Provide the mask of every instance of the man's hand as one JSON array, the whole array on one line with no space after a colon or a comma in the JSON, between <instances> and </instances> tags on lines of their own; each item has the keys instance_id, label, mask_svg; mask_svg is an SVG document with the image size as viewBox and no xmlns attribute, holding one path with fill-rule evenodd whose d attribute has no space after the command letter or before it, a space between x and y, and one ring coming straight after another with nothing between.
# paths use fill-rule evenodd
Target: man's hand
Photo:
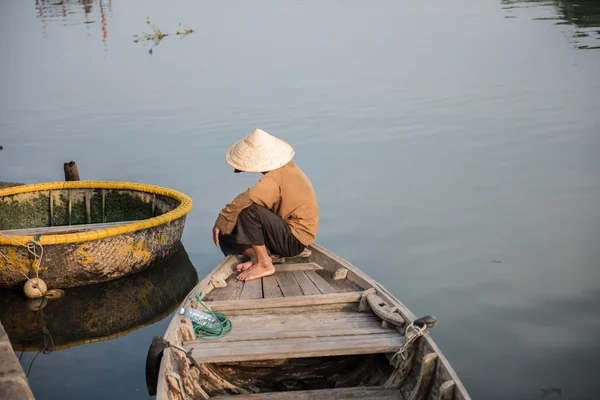
<instances>
[{"instance_id":1,"label":"man's hand","mask_svg":"<svg viewBox=\"0 0 600 400\"><path fill-rule=\"evenodd\" d=\"M216 226L214 226L213 229L213 240L216 246L220 245L219 244L219 237L220 229Z\"/></svg>"}]
</instances>

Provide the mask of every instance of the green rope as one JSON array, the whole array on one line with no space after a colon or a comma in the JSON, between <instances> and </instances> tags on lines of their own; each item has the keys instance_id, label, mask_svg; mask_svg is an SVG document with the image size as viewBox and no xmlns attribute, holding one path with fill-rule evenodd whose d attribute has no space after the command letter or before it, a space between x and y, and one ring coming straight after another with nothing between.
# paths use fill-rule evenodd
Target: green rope
<instances>
[{"instance_id":1,"label":"green rope","mask_svg":"<svg viewBox=\"0 0 600 400\"><path fill-rule=\"evenodd\" d=\"M211 328L192 322L194 328L194 332L197 337L203 340L217 340L230 332L232 328L231 322L225 314L218 312L212 312L200 299L202 295L202 291L196 295L196 299L219 323L219 328Z\"/></svg>"}]
</instances>

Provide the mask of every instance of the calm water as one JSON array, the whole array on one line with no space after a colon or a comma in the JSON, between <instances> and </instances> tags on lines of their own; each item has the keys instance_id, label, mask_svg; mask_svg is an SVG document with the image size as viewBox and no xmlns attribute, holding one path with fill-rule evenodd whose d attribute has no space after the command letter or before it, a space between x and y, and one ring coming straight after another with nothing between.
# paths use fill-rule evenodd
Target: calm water
<instances>
[{"instance_id":1,"label":"calm water","mask_svg":"<svg viewBox=\"0 0 600 400\"><path fill-rule=\"evenodd\" d=\"M600 301L600 8L597 1L511 1L493 0L441 2L277 1L272 0L213 2L185 1L4 1L0 6L0 180L31 182L63 180L62 163L76 159L83 179L125 180L162 185L183 191L194 198L194 208L187 221L183 244L200 277L222 258L211 240L211 228L219 208L260 177L252 174L234 175L223 158L227 147L257 127L289 141L297 149L297 162L313 180L323 214L318 241L383 283L417 314L434 314L440 322L432 334L475 399L540 399L543 388L560 387L563 399L596 399L599 355ZM145 399L144 358L152 337L164 333L169 317L119 338L39 355L29 376L37 399ZM131 37L149 29L144 20L148 17L165 32L175 31L179 22L198 30L183 40L168 36L150 53ZM26 352L21 360L26 372L36 352Z\"/></svg>"}]
</instances>

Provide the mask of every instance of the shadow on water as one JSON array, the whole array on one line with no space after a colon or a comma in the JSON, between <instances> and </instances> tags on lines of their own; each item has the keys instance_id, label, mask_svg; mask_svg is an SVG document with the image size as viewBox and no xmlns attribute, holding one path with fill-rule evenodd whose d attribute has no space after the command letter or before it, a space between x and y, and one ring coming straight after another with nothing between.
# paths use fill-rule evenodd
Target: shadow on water
<instances>
[{"instance_id":1,"label":"shadow on water","mask_svg":"<svg viewBox=\"0 0 600 400\"><path fill-rule=\"evenodd\" d=\"M0 319L8 334L15 351L48 353L95 342L112 340L121 337L166 318L181 302L198 281L198 274L191 262L184 247L182 243L174 255L149 269L127 277L99 284L65 289L65 295L58 299L41 302L36 299L27 299L20 290L0 290Z\"/></svg>"},{"instance_id":2,"label":"shadow on water","mask_svg":"<svg viewBox=\"0 0 600 400\"><path fill-rule=\"evenodd\" d=\"M579 49L600 49L600 2L596 0L502 0L503 8L511 14L514 9L535 8L548 11L547 16L532 17L533 20L538 20L555 21L555 25L568 25L575 28L571 33L573 44ZM508 15L507 18L516 18L516 15Z\"/></svg>"}]
</instances>

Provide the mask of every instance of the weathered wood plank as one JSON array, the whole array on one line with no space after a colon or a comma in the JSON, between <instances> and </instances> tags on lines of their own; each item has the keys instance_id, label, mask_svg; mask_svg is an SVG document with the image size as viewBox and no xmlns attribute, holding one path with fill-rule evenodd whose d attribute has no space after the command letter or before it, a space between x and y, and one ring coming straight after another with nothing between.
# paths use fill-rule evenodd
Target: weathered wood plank
<instances>
[{"instance_id":1,"label":"weathered wood plank","mask_svg":"<svg viewBox=\"0 0 600 400\"><path fill-rule=\"evenodd\" d=\"M86 216L86 220L88 224L91 224L91 190L87 189L85 191L85 200Z\"/></svg>"},{"instance_id":2,"label":"weathered wood plank","mask_svg":"<svg viewBox=\"0 0 600 400\"><path fill-rule=\"evenodd\" d=\"M326 294L329 293L337 293L337 290L330 284L318 274L314 271L307 271L306 274L308 277L322 293Z\"/></svg>"},{"instance_id":3,"label":"weathered wood plank","mask_svg":"<svg viewBox=\"0 0 600 400\"><path fill-rule=\"evenodd\" d=\"M245 400L265 400L269 399L274 400L295 400L299 399L306 400L350 400L359 399L388 400L396 400L401 399L400 392L396 389L392 389L376 387L354 387L352 388L343 388L301 391L273 392L247 395L236 395L234 399ZM215 396L214 400L230 400L231 396Z\"/></svg>"},{"instance_id":4,"label":"weathered wood plank","mask_svg":"<svg viewBox=\"0 0 600 400\"><path fill-rule=\"evenodd\" d=\"M455 382L452 380L448 380L450 381L446 381L440 385L438 394L435 400L453 400L454 398Z\"/></svg>"},{"instance_id":5,"label":"weathered wood plank","mask_svg":"<svg viewBox=\"0 0 600 400\"><path fill-rule=\"evenodd\" d=\"M298 296L303 296L303 293L301 289L292 272L277 272L275 276L283 294L285 297Z\"/></svg>"},{"instance_id":6,"label":"weathered wood plank","mask_svg":"<svg viewBox=\"0 0 600 400\"><path fill-rule=\"evenodd\" d=\"M399 388L406 400L424 400L427 396L431 388L438 357L437 353L429 353L424 355L422 359L416 359L415 362L414 373L409 376L406 383Z\"/></svg>"},{"instance_id":7,"label":"weathered wood plank","mask_svg":"<svg viewBox=\"0 0 600 400\"><path fill-rule=\"evenodd\" d=\"M231 309L226 311L228 316L245 314L250 315L268 315L273 313L291 315L298 315L299 312L311 313L328 311L345 312L358 312L358 303L353 302L351 303L344 303L322 304L303 306L299 307L297 306L287 307L269 308L247 309ZM286 297L276 298L280 300L286 299Z\"/></svg>"},{"instance_id":8,"label":"weathered wood plank","mask_svg":"<svg viewBox=\"0 0 600 400\"><path fill-rule=\"evenodd\" d=\"M374 334L398 334L396 330L388 328L382 328L376 317L372 315L361 313L327 312L329 313L299 314L292 319L287 315L272 314L268 315L244 315L232 316L230 319L234 328L229 334L218 340L222 342L227 341L260 340L307 337L308 338L334 336L348 336ZM183 344L200 344L206 341L194 340Z\"/></svg>"},{"instance_id":9,"label":"weathered wood plank","mask_svg":"<svg viewBox=\"0 0 600 400\"><path fill-rule=\"evenodd\" d=\"M252 341L250 346L248 341L228 342L210 342L183 346L187 350L192 350L192 357L199 363L224 362L232 362L275 359L348 355L368 354L397 352L404 342L404 338L396 332L395 334L359 335L347 337L341 336L323 337L318 340L303 338L259 340Z\"/></svg>"},{"instance_id":10,"label":"weathered wood plank","mask_svg":"<svg viewBox=\"0 0 600 400\"><path fill-rule=\"evenodd\" d=\"M283 297L283 294L278 282L274 275L272 275L262 278L263 282L263 290L264 298L276 298Z\"/></svg>"},{"instance_id":11,"label":"weathered wood plank","mask_svg":"<svg viewBox=\"0 0 600 400\"><path fill-rule=\"evenodd\" d=\"M71 225L72 223L72 191L70 188L68 191L68 225Z\"/></svg>"},{"instance_id":12,"label":"weathered wood plank","mask_svg":"<svg viewBox=\"0 0 600 400\"><path fill-rule=\"evenodd\" d=\"M309 271L322 270L322 267L317 264L313 262L309 262L307 263L281 264L275 265L276 272L284 272L305 271Z\"/></svg>"},{"instance_id":13,"label":"weathered wood plank","mask_svg":"<svg viewBox=\"0 0 600 400\"><path fill-rule=\"evenodd\" d=\"M321 294L321 293L314 283L307 277L304 271L297 271L293 272L294 276L300 287L304 295L317 295Z\"/></svg>"},{"instance_id":14,"label":"weathered wood plank","mask_svg":"<svg viewBox=\"0 0 600 400\"><path fill-rule=\"evenodd\" d=\"M106 189L101 189L101 209L102 223L105 223L106 221L106 214L105 210L106 206Z\"/></svg>"},{"instance_id":15,"label":"weathered wood plank","mask_svg":"<svg viewBox=\"0 0 600 400\"><path fill-rule=\"evenodd\" d=\"M216 288L207 294L204 301L211 301L234 300L239 300L241 294L244 286L244 281L237 280L234 275L230 277L230 278L226 280L226 286L222 288ZM214 279L211 277L211 286Z\"/></svg>"},{"instance_id":16,"label":"weathered wood plank","mask_svg":"<svg viewBox=\"0 0 600 400\"><path fill-rule=\"evenodd\" d=\"M52 196L53 191L51 190L49 190L49 221L48 225L49 227L53 226L54 215L53 198L53 194Z\"/></svg>"},{"instance_id":17,"label":"weathered wood plank","mask_svg":"<svg viewBox=\"0 0 600 400\"><path fill-rule=\"evenodd\" d=\"M358 303L362 295L362 292L351 292L349 293L322 294L313 296L297 296L291 297L263 299L253 298L253 300L242 301L230 300L206 302L205 304L213 311L241 310L260 309L258 310L273 309L288 307L301 307L315 305L333 304ZM257 281L260 282L260 279L245 282L242 294L246 290L249 283Z\"/></svg>"},{"instance_id":18,"label":"weathered wood plank","mask_svg":"<svg viewBox=\"0 0 600 400\"><path fill-rule=\"evenodd\" d=\"M55 226L32 228L22 229L6 230L0 231L3 234L7 236L27 236L41 234L47 234L70 233L80 231L85 231L103 229L110 227L122 225L132 222L133 221L122 221L118 222L89 224L81 224L66 226Z\"/></svg>"},{"instance_id":19,"label":"weathered wood plank","mask_svg":"<svg viewBox=\"0 0 600 400\"><path fill-rule=\"evenodd\" d=\"M262 290L262 279L253 279L255 280L245 281L243 287L240 297L241 300L254 299L262 299L263 295Z\"/></svg>"},{"instance_id":20,"label":"weathered wood plank","mask_svg":"<svg viewBox=\"0 0 600 400\"><path fill-rule=\"evenodd\" d=\"M219 339L219 342L240 342L245 341L248 346L253 346L255 341L286 339L298 339L302 338L311 339L329 337L342 337L346 338L354 336L361 336L370 335L375 336L388 333L395 333L391 331L378 329L381 325L378 326L362 327L348 327L308 329L286 330L257 331L243 332L236 333L232 332L225 336ZM198 344L203 344L199 341L184 342L185 345ZM400 336L397 331L394 332Z\"/></svg>"}]
</instances>

